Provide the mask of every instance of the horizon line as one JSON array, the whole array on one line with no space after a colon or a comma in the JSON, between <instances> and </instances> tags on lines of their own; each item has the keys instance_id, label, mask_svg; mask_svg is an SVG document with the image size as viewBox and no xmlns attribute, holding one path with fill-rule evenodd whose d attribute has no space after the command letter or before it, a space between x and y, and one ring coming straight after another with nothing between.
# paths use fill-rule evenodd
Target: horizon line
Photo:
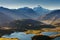
<instances>
[{"instance_id":1,"label":"horizon line","mask_svg":"<svg viewBox=\"0 0 60 40\"><path fill-rule=\"evenodd\" d=\"M17 9L26 7L30 8L34 9L32 8L38 7L39 7L39 6L31 7L26 6L22 7L12 8L8 7L0 6L1 7L9 9ZM59 8L55 9L50 9L40 6L44 9L51 10L60 10L60 8L58 9Z\"/></svg>"}]
</instances>

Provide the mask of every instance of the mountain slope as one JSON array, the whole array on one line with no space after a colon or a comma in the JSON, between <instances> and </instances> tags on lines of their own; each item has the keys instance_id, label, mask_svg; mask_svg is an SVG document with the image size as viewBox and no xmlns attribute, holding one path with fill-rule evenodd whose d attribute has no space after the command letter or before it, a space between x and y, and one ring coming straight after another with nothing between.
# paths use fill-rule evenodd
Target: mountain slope
<instances>
[{"instance_id":1,"label":"mountain slope","mask_svg":"<svg viewBox=\"0 0 60 40\"><path fill-rule=\"evenodd\" d=\"M53 10L53 11L43 17L42 20L52 21L51 22L51 23L54 22L60 22L60 10Z\"/></svg>"},{"instance_id":2,"label":"mountain slope","mask_svg":"<svg viewBox=\"0 0 60 40\"><path fill-rule=\"evenodd\" d=\"M43 28L55 28L55 26L45 24L41 22L35 20L29 19L25 19L23 20L19 21L21 20L17 20L13 21L8 24L8 27L16 28L18 30L39 30Z\"/></svg>"},{"instance_id":3,"label":"mountain slope","mask_svg":"<svg viewBox=\"0 0 60 40\"><path fill-rule=\"evenodd\" d=\"M7 8L1 7L0 8L0 12L4 13L4 14L9 16L14 19L20 19L20 17L15 14L16 13L11 10Z\"/></svg>"},{"instance_id":4,"label":"mountain slope","mask_svg":"<svg viewBox=\"0 0 60 40\"><path fill-rule=\"evenodd\" d=\"M13 20L13 18L12 18L7 15L5 15L5 14L0 12L0 25L4 25L3 24Z\"/></svg>"}]
</instances>

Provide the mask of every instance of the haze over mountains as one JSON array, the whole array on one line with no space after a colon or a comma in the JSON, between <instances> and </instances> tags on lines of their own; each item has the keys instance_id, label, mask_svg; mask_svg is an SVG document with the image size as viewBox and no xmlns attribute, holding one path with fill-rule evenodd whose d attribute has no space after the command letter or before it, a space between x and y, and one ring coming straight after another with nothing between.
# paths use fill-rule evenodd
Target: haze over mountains
<instances>
[{"instance_id":1,"label":"haze over mountains","mask_svg":"<svg viewBox=\"0 0 60 40\"><path fill-rule=\"evenodd\" d=\"M60 10L55 10L51 11L51 12L47 14L43 17L42 18L43 21L47 21L51 23L60 23Z\"/></svg>"},{"instance_id":2,"label":"haze over mountains","mask_svg":"<svg viewBox=\"0 0 60 40\"><path fill-rule=\"evenodd\" d=\"M19 16L23 19L33 19L38 17L38 15L33 9L26 7L22 8L21 8L13 10L13 11L17 13L14 13Z\"/></svg>"},{"instance_id":3,"label":"haze over mountains","mask_svg":"<svg viewBox=\"0 0 60 40\"><path fill-rule=\"evenodd\" d=\"M60 20L60 16L59 18L60 14L60 11L58 10L56 10L52 11L54 10L49 10L44 8L40 6L39 6L32 8L26 7L15 9L10 9L2 7L0 7L0 16L1 14L0 19L0 25L1 23L1 22L4 23L7 21L10 21L8 22L15 20L28 19L32 19L41 20L46 20L44 19L49 20L53 20L53 18L57 15ZM41 19L41 18L42 18L43 19ZM2 21L2 20L3 20L4 21Z\"/></svg>"},{"instance_id":4,"label":"haze over mountains","mask_svg":"<svg viewBox=\"0 0 60 40\"><path fill-rule=\"evenodd\" d=\"M60 19L60 10L55 10L46 15L43 19L47 20L51 20L52 18L55 19L53 18Z\"/></svg>"},{"instance_id":5,"label":"haze over mountains","mask_svg":"<svg viewBox=\"0 0 60 40\"><path fill-rule=\"evenodd\" d=\"M2 24L10 21L14 19L5 14L0 12L0 24Z\"/></svg>"}]
</instances>

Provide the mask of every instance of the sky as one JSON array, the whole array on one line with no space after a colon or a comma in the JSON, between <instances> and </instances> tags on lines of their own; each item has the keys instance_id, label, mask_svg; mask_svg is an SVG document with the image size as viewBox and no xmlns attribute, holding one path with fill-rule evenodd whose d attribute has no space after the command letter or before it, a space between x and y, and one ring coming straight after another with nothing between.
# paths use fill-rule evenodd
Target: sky
<instances>
[{"instance_id":1,"label":"sky","mask_svg":"<svg viewBox=\"0 0 60 40\"><path fill-rule=\"evenodd\" d=\"M23 7L27 7L25 6L32 8L37 6L38 5L42 6L44 8L52 10L56 9L60 9L60 0L0 0L0 8L1 6L4 7L11 9L15 9Z\"/></svg>"}]
</instances>

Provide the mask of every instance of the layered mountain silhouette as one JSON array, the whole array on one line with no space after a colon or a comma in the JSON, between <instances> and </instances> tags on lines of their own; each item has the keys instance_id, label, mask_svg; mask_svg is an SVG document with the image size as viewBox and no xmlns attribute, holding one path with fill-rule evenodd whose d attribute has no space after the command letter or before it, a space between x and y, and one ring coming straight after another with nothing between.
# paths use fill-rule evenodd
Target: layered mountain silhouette
<instances>
[{"instance_id":1,"label":"layered mountain silhouette","mask_svg":"<svg viewBox=\"0 0 60 40\"><path fill-rule=\"evenodd\" d=\"M37 7L32 8L34 9L26 7L16 9L12 10L14 9L3 8L5 7L0 7L0 12L4 13L9 16L15 19L34 19L35 18L36 20L37 17L49 12L48 10L43 8L39 6Z\"/></svg>"},{"instance_id":2,"label":"layered mountain silhouette","mask_svg":"<svg viewBox=\"0 0 60 40\"><path fill-rule=\"evenodd\" d=\"M16 15L20 16L21 18L28 19L34 19L35 17L35 20L38 16L38 12L37 14L33 9L26 7L22 8L20 8L12 11L16 12Z\"/></svg>"},{"instance_id":3,"label":"layered mountain silhouette","mask_svg":"<svg viewBox=\"0 0 60 40\"><path fill-rule=\"evenodd\" d=\"M4 22L5 23L5 21L7 21L10 20L13 21L13 20L21 20L21 19L37 19L40 16L41 13L46 11L47 12L46 10L40 7L37 7L33 9L32 8L24 7L23 8L18 8L18 9L8 9L8 8L0 7L0 15L4 15L4 16L0 17L1 20L0 21L3 23ZM2 21L3 19L6 19L6 20ZM6 16L8 16L7 18ZM7 20L7 19L9 19ZM44 10L45 10L45 11ZM38 11L38 12L37 11ZM40 11L40 12L39 12ZM4 18L3 18L4 17ZM3 18L3 19L2 18ZM10 22L10 21L9 22Z\"/></svg>"},{"instance_id":4,"label":"layered mountain silhouette","mask_svg":"<svg viewBox=\"0 0 60 40\"><path fill-rule=\"evenodd\" d=\"M38 20L39 19L44 21L47 20L51 21L49 20L54 21L58 21L59 23L60 19L60 10L52 10L54 11L46 9L45 9L40 6L36 7L32 8L34 9L27 7L26 7L15 9L10 9L2 7L0 7L0 16L1 14L0 19L0 24L2 24L15 20L28 19L34 19L32 20L36 19ZM42 15L42 16L41 17L41 15Z\"/></svg>"}]
</instances>

